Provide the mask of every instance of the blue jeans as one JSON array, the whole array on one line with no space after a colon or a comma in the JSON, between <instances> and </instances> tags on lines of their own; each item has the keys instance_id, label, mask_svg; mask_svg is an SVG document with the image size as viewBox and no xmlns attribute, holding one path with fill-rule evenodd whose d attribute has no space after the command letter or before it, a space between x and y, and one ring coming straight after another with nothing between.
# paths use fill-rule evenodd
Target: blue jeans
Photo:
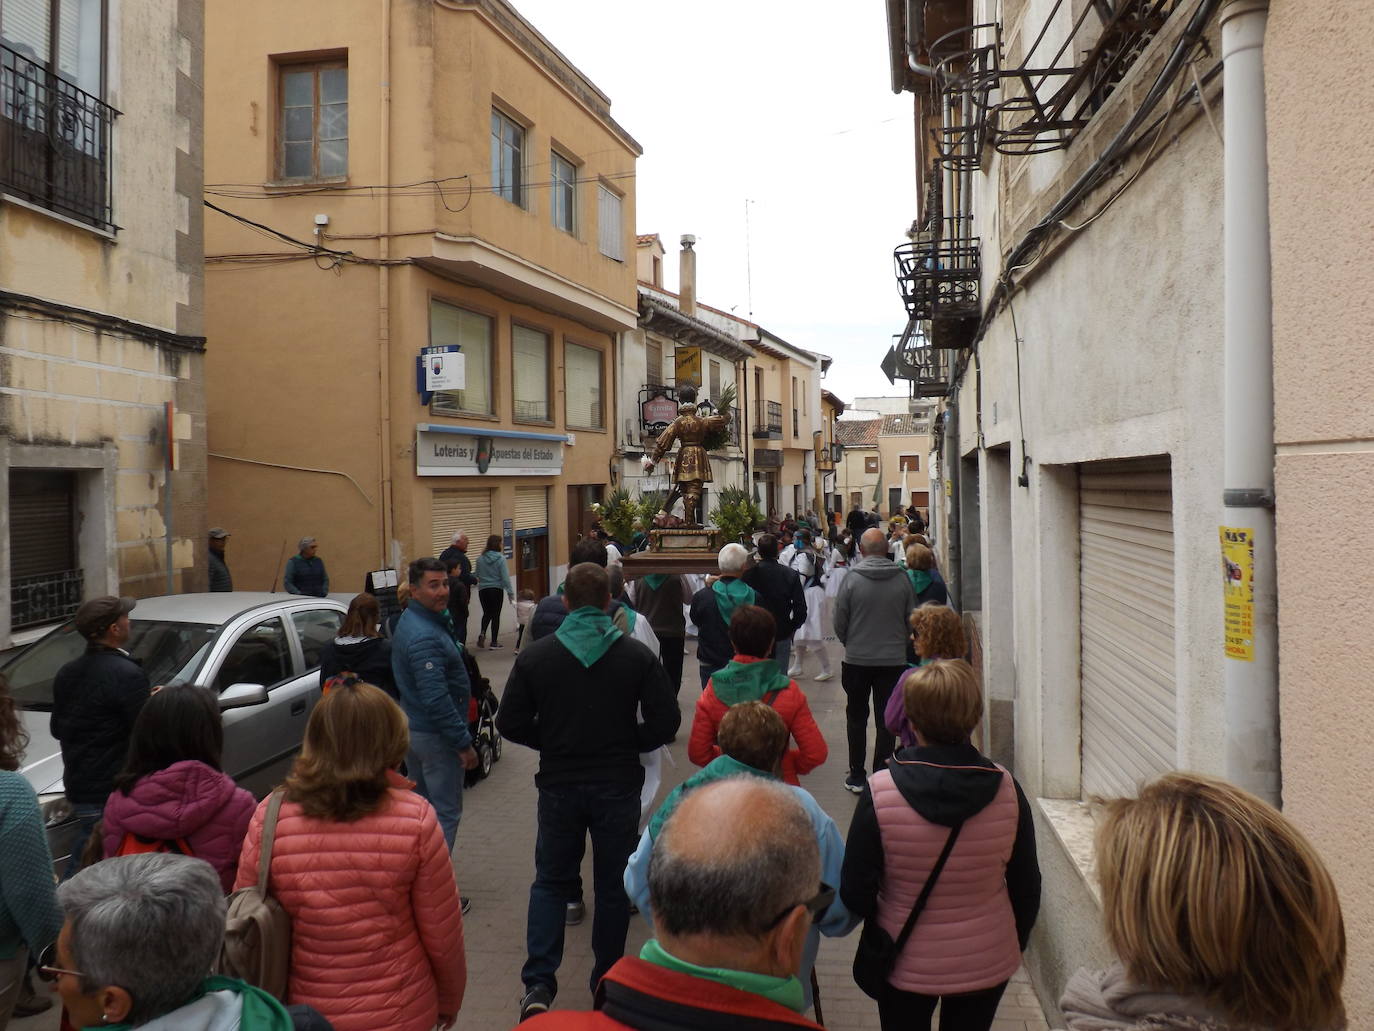
<instances>
[{"instance_id":1,"label":"blue jeans","mask_svg":"<svg viewBox=\"0 0 1374 1031\"><path fill-rule=\"evenodd\" d=\"M407 775L416 785L416 791L434 807L449 850L452 851L463 808L464 771L458 751L437 733L412 731L410 737L410 748L406 757Z\"/></svg>"},{"instance_id":2,"label":"blue jeans","mask_svg":"<svg viewBox=\"0 0 1374 1031\"><path fill-rule=\"evenodd\" d=\"M104 803L72 803L72 812L77 821L77 830L72 840L70 856L61 878L62 882L68 880L81 869L81 857L86 848L95 825L103 818Z\"/></svg>"},{"instance_id":3,"label":"blue jeans","mask_svg":"<svg viewBox=\"0 0 1374 1031\"><path fill-rule=\"evenodd\" d=\"M777 664L780 670L785 673L788 668L790 660L792 645L792 638L775 642L772 657Z\"/></svg>"},{"instance_id":4,"label":"blue jeans","mask_svg":"<svg viewBox=\"0 0 1374 1031\"><path fill-rule=\"evenodd\" d=\"M580 871L588 833L592 842L595 901L592 930L593 965L590 983L592 991L605 973L623 954L630 920L629 901L623 886L624 867L638 844L639 789L618 783L560 784L538 789L538 831L535 856L536 876L530 892L527 927L527 959L520 976L527 989L540 984L557 994L557 972L564 952L566 904L580 898Z\"/></svg>"}]
</instances>

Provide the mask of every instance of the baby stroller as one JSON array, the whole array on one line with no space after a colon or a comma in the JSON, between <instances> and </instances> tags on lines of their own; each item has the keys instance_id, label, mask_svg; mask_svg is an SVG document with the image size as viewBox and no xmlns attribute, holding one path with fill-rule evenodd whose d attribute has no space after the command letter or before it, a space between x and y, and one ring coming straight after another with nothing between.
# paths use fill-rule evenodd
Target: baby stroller
<instances>
[{"instance_id":1,"label":"baby stroller","mask_svg":"<svg viewBox=\"0 0 1374 1031\"><path fill-rule=\"evenodd\" d=\"M483 676L474 657L465 648L462 652L471 687L471 694L468 713L469 729L478 759L477 767L465 772L465 785L469 787L489 775L494 764L501 756L502 738L496 727L495 719L499 701L488 679Z\"/></svg>"}]
</instances>

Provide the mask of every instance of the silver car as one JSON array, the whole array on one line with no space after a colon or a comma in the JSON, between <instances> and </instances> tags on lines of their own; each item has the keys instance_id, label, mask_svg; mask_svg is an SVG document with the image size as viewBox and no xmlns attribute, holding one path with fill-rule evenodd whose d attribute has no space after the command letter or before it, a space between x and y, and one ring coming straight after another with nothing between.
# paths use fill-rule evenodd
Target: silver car
<instances>
[{"instance_id":1,"label":"silver car","mask_svg":"<svg viewBox=\"0 0 1374 1031\"><path fill-rule=\"evenodd\" d=\"M266 593L232 592L164 596L140 600L131 614L130 654L141 663L153 685L191 683L216 693L225 723L223 769L259 798L281 782L301 744L307 719L321 695L319 671L321 647L337 635L348 606L337 599ZM49 732L53 682L58 669L81 654L86 644L69 622L22 650L3 667L30 738L22 771L38 794L55 860L61 865L71 848L76 826L63 793L63 764L59 745Z\"/></svg>"}]
</instances>

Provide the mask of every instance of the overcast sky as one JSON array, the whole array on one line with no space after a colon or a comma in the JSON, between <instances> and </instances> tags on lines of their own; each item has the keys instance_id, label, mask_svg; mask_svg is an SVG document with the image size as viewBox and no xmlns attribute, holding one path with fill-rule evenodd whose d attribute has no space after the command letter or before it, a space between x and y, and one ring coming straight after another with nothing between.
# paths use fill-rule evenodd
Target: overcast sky
<instances>
[{"instance_id":1,"label":"overcast sky","mask_svg":"<svg viewBox=\"0 0 1374 1031\"><path fill-rule=\"evenodd\" d=\"M811 0L698 0L689 4L656 0L513 0L516 7L612 100L612 114L645 149L637 165L637 233L658 232L667 250L665 285L676 291L678 239L686 232L697 236L699 301L752 319L791 343L835 358L825 386L847 402L864 394L905 394L905 382L890 386L877 365L906 321L893 274L891 253L915 215L911 96L891 93L882 0L839 5ZM746 200L748 207L750 261L746 262Z\"/></svg>"}]
</instances>

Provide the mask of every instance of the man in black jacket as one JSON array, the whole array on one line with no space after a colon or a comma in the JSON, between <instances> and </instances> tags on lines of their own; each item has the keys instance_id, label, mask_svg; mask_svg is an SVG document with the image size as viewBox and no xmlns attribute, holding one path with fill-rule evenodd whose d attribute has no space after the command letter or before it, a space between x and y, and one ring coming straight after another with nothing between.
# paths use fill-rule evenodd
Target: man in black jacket
<instances>
[{"instance_id":1,"label":"man in black jacket","mask_svg":"<svg viewBox=\"0 0 1374 1031\"><path fill-rule=\"evenodd\" d=\"M529 634L532 639L538 640L555 632L571 609L564 602L562 586L559 591L540 600L530 620ZM604 543L593 537L581 539L572 547L569 558L569 569L583 563L592 563L605 569L608 564L608 552ZM607 610L614 619L621 606L620 601L610 600Z\"/></svg>"},{"instance_id":2,"label":"man in black jacket","mask_svg":"<svg viewBox=\"0 0 1374 1031\"><path fill-rule=\"evenodd\" d=\"M451 546L443 550L438 557L449 571L449 584L450 590L448 610L454 621L458 641L465 645L467 637L467 626L470 607L471 590L477 583L467 551L469 542L468 535L460 531L453 536Z\"/></svg>"},{"instance_id":3,"label":"man in black jacket","mask_svg":"<svg viewBox=\"0 0 1374 1031\"><path fill-rule=\"evenodd\" d=\"M539 751L536 874L530 895L521 1019L547 1010L555 995L564 942L566 905L577 897L586 836L591 835L595 894L591 988L623 953L631 914L622 881L626 861L637 845L643 770L638 756L670 741L678 729L681 714L662 667L650 649L617 630L605 610L610 600L607 570L593 563L581 563L570 569L562 595L569 614L553 633L526 645L516 658L495 721L503 737Z\"/></svg>"},{"instance_id":4,"label":"man in black jacket","mask_svg":"<svg viewBox=\"0 0 1374 1031\"><path fill-rule=\"evenodd\" d=\"M795 631L806 623L808 612L804 591L805 586L797 572L778 563L779 543L777 536L765 534L758 539L759 562L743 574L742 580L756 591L759 603L773 615L775 622L775 643L772 657L782 671L789 668L792 640Z\"/></svg>"},{"instance_id":5,"label":"man in black jacket","mask_svg":"<svg viewBox=\"0 0 1374 1031\"><path fill-rule=\"evenodd\" d=\"M134 599L105 596L82 603L74 617L75 628L88 643L84 654L61 667L53 682L53 706L49 730L60 743L63 760L64 789L79 825L78 840L74 842L65 877L75 873L90 829L100 819L115 776L124 764L134 721L150 694L149 678L124 648L130 637L129 613L135 606Z\"/></svg>"}]
</instances>

